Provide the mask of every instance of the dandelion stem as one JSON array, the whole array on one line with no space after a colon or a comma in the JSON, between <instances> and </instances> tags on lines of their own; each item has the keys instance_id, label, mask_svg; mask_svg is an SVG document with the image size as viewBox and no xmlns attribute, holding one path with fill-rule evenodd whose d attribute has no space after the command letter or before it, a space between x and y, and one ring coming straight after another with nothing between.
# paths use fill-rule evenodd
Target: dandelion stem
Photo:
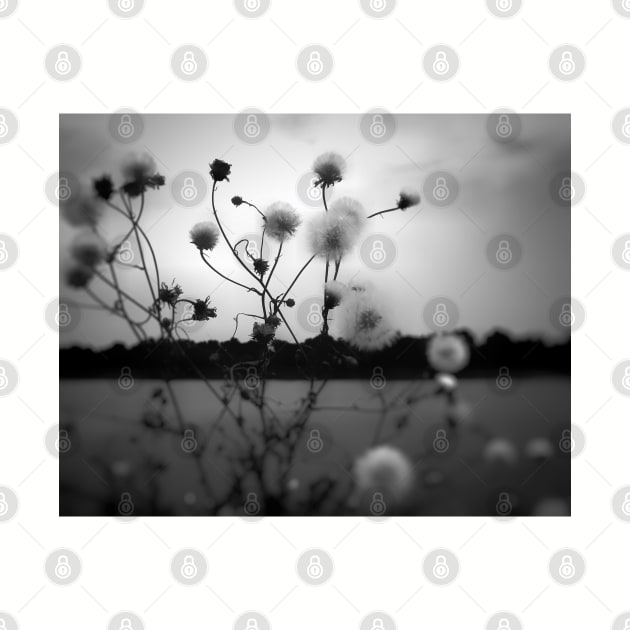
<instances>
[{"instance_id":1,"label":"dandelion stem","mask_svg":"<svg viewBox=\"0 0 630 630\"><path fill-rule=\"evenodd\" d=\"M147 314L151 314L157 321L159 321L158 317L154 314L150 312L148 308L143 305L134 298L120 288L116 279L114 283L96 269L94 274L101 279L105 283L117 292L122 304L122 297L127 299ZM116 277L113 265L109 265L114 277Z\"/></svg>"},{"instance_id":2,"label":"dandelion stem","mask_svg":"<svg viewBox=\"0 0 630 630\"><path fill-rule=\"evenodd\" d=\"M245 271L255 279L260 282L260 279L250 270L237 253L226 234L218 215L215 202L215 194L217 183L215 180L213 183L211 198L212 207L214 216L221 233L226 243L239 263L245 270Z\"/></svg>"},{"instance_id":3,"label":"dandelion stem","mask_svg":"<svg viewBox=\"0 0 630 630\"><path fill-rule=\"evenodd\" d=\"M256 289L252 287L248 287L241 283L232 279L216 269L205 257L203 250L199 250L201 258L206 265L214 272L221 277L230 282L240 287L245 289L249 292L251 291L256 293L262 296L262 293Z\"/></svg>"},{"instance_id":4,"label":"dandelion stem","mask_svg":"<svg viewBox=\"0 0 630 630\"><path fill-rule=\"evenodd\" d=\"M383 215L383 214L399 210L399 208L397 207L393 207L395 208L392 208L373 213L373 214L367 216L368 219L376 216Z\"/></svg>"},{"instance_id":5,"label":"dandelion stem","mask_svg":"<svg viewBox=\"0 0 630 630\"><path fill-rule=\"evenodd\" d=\"M326 187L323 183L322 185L322 199L325 211L328 212L328 208L326 198Z\"/></svg>"},{"instance_id":6,"label":"dandelion stem","mask_svg":"<svg viewBox=\"0 0 630 630\"><path fill-rule=\"evenodd\" d=\"M265 216L256 205L252 203L245 200L243 200L242 203L247 205L255 209L264 220L265 218Z\"/></svg>"},{"instance_id":7,"label":"dandelion stem","mask_svg":"<svg viewBox=\"0 0 630 630\"><path fill-rule=\"evenodd\" d=\"M314 254L303 266L290 284L286 291L282 294L283 298L287 296L301 275L304 271L316 257Z\"/></svg>"},{"instance_id":8,"label":"dandelion stem","mask_svg":"<svg viewBox=\"0 0 630 630\"><path fill-rule=\"evenodd\" d=\"M265 290L268 294L268 287L272 276L277 266L279 259L281 256L284 241L280 241L280 243L276 257L273 265L268 275L267 280L265 286Z\"/></svg>"}]
</instances>

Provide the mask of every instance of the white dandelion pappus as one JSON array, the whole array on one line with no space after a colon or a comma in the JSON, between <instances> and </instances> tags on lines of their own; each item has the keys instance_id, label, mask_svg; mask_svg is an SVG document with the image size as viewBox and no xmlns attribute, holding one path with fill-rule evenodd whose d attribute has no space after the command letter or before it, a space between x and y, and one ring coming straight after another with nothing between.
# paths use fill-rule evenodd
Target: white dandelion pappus
<instances>
[{"instance_id":1,"label":"white dandelion pappus","mask_svg":"<svg viewBox=\"0 0 630 630\"><path fill-rule=\"evenodd\" d=\"M313 219L309 225L308 239L311 252L319 257L338 260L348 253L355 245L365 225L366 219L363 207L358 201L348 197L344 197L335 201L331 206L328 212L319 215Z\"/></svg>"},{"instance_id":2,"label":"white dandelion pappus","mask_svg":"<svg viewBox=\"0 0 630 630\"><path fill-rule=\"evenodd\" d=\"M346 166L346 162L342 156L333 152L327 152L317 157L313 164L313 170L319 178L316 184L325 187L333 186L336 183L342 181Z\"/></svg>"},{"instance_id":3,"label":"white dandelion pappus","mask_svg":"<svg viewBox=\"0 0 630 630\"><path fill-rule=\"evenodd\" d=\"M470 351L468 345L461 336L452 334L439 334L434 336L429 340L426 353L429 364L438 372L455 373L466 367L470 358Z\"/></svg>"},{"instance_id":4,"label":"white dandelion pappus","mask_svg":"<svg viewBox=\"0 0 630 630\"><path fill-rule=\"evenodd\" d=\"M412 462L399 450L389 445L382 445L370 449L354 461L353 474L357 488L361 492L373 490L380 490L385 492L390 496L397 499L401 499L411 491L414 482Z\"/></svg>"},{"instance_id":5,"label":"white dandelion pappus","mask_svg":"<svg viewBox=\"0 0 630 630\"><path fill-rule=\"evenodd\" d=\"M279 241L283 241L288 238L294 235L301 222L300 218L293 207L287 203L278 201L269 206L265 214L264 228L267 235Z\"/></svg>"},{"instance_id":6,"label":"white dandelion pappus","mask_svg":"<svg viewBox=\"0 0 630 630\"><path fill-rule=\"evenodd\" d=\"M344 297L338 317L340 322L341 336L352 345L361 350L379 350L390 345L396 337L396 333L389 323L389 318L384 305L380 303L372 291L364 290L352 290Z\"/></svg>"},{"instance_id":7,"label":"white dandelion pappus","mask_svg":"<svg viewBox=\"0 0 630 630\"><path fill-rule=\"evenodd\" d=\"M105 259L107 252L107 247L105 242L102 237L95 232L90 230L86 230L77 234L70 246L70 252L73 259L84 266L93 268Z\"/></svg>"},{"instance_id":8,"label":"white dandelion pappus","mask_svg":"<svg viewBox=\"0 0 630 630\"><path fill-rule=\"evenodd\" d=\"M199 222L192 227L189 234L190 234L191 242L201 251L206 250L210 251L214 249L219 240L219 229L214 223L208 222Z\"/></svg>"}]
</instances>

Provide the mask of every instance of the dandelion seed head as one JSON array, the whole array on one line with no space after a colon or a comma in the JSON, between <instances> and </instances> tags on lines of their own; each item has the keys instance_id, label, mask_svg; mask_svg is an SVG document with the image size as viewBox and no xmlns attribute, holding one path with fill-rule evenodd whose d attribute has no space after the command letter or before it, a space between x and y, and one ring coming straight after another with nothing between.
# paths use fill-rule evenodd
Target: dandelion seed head
<instances>
[{"instance_id":1,"label":"dandelion seed head","mask_svg":"<svg viewBox=\"0 0 630 630\"><path fill-rule=\"evenodd\" d=\"M308 241L311 252L320 257L334 259L340 259L354 247L365 224L365 217L361 203L347 197L345 197L336 201L327 213L319 214L309 223Z\"/></svg>"},{"instance_id":2,"label":"dandelion seed head","mask_svg":"<svg viewBox=\"0 0 630 630\"><path fill-rule=\"evenodd\" d=\"M427 350L427 359L432 368L439 372L455 373L461 370L468 364L470 357L470 351L468 345L461 336L453 334L438 334L431 338L428 343Z\"/></svg>"},{"instance_id":3,"label":"dandelion seed head","mask_svg":"<svg viewBox=\"0 0 630 630\"><path fill-rule=\"evenodd\" d=\"M215 159L210 165L210 174L213 180L217 182L226 180L229 181L229 176L231 173L231 164L219 159Z\"/></svg>"},{"instance_id":4,"label":"dandelion seed head","mask_svg":"<svg viewBox=\"0 0 630 630\"><path fill-rule=\"evenodd\" d=\"M72 195L69 201L60 203L60 211L64 219L71 225L75 227L80 227L85 226L90 227L94 227L98 224L103 212L103 205L100 199L89 197L86 195L82 195L77 198Z\"/></svg>"},{"instance_id":5,"label":"dandelion seed head","mask_svg":"<svg viewBox=\"0 0 630 630\"><path fill-rule=\"evenodd\" d=\"M288 238L294 235L301 222L300 218L293 207L287 203L283 202L275 202L268 207L265 216L264 228L267 235L279 241L283 241Z\"/></svg>"},{"instance_id":6,"label":"dandelion seed head","mask_svg":"<svg viewBox=\"0 0 630 630\"><path fill-rule=\"evenodd\" d=\"M386 306L379 301L373 291L348 291L341 302L340 311L336 319L339 321L341 336L352 345L360 350L371 351L383 349L391 344L395 339L397 334L390 324Z\"/></svg>"},{"instance_id":7,"label":"dandelion seed head","mask_svg":"<svg viewBox=\"0 0 630 630\"><path fill-rule=\"evenodd\" d=\"M102 237L95 232L90 230L86 230L77 234L70 246L70 253L74 260L88 267L95 267L104 260L107 254L107 246Z\"/></svg>"},{"instance_id":8,"label":"dandelion seed head","mask_svg":"<svg viewBox=\"0 0 630 630\"><path fill-rule=\"evenodd\" d=\"M401 210L405 210L410 207L417 206L420 202L420 196L418 192L412 189L403 189L400 193L397 202L397 207Z\"/></svg>"},{"instance_id":9,"label":"dandelion seed head","mask_svg":"<svg viewBox=\"0 0 630 630\"><path fill-rule=\"evenodd\" d=\"M94 269L77 262L75 262L66 269L65 276L66 281L69 286L77 289L86 287L91 280L94 274Z\"/></svg>"},{"instance_id":10,"label":"dandelion seed head","mask_svg":"<svg viewBox=\"0 0 630 630\"><path fill-rule=\"evenodd\" d=\"M315 183L324 187L332 186L336 183L342 181L346 166L346 162L342 156L333 152L327 152L317 157L313 164L313 170L320 179Z\"/></svg>"},{"instance_id":11,"label":"dandelion seed head","mask_svg":"<svg viewBox=\"0 0 630 630\"><path fill-rule=\"evenodd\" d=\"M413 467L409 459L400 450L388 445L382 445L371 449L355 460L353 471L355 482L359 491L364 492L375 490L385 491L389 495L401 500L413 488Z\"/></svg>"},{"instance_id":12,"label":"dandelion seed head","mask_svg":"<svg viewBox=\"0 0 630 630\"><path fill-rule=\"evenodd\" d=\"M141 155L131 155L126 158L122 168L122 172L124 179L128 182L142 182L156 173L157 169L155 160L149 155L145 153Z\"/></svg>"},{"instance_id":13,"label":"dandelion seed head","mask_svg":"<svg viewBox=\"0 0 630 630\"><path fill-rule=\"evenodd\" d=\"M210 222L201 222L194 225L190 232L191 242L201 251L207 250L210 251L214 249L219 240L219 231L216 225Z\"/></svg>"}]
</instances>

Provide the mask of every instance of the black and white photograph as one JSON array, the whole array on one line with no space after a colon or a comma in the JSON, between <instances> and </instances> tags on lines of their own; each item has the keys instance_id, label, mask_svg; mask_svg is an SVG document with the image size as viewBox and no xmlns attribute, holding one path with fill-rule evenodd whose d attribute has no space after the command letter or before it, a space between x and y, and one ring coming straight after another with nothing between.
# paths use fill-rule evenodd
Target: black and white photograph
<instances>
[{"instance_id":1,"label":"black and white photograph","mask_svg":"<svg viewBox=\"0 0 630 630\"><path fill-rule=\"evenodd\" d=\"M60 511L62 515L337 516L562 516L570 514L570 331L580 314L570 299L570 117L566 115L519 115L504 110L488 115L297 114L269 115L254 111L235 115L61 115L60 120L60 487Z\"/></svg>"}]
</instances>

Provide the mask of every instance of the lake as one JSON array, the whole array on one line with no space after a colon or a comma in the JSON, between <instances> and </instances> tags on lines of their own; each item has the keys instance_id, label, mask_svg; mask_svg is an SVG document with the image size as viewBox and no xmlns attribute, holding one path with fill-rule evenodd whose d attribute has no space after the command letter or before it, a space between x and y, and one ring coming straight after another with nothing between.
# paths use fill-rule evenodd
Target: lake
<instances>
[{"instance_id":1,"label":"lake","mask_svg":"<svg viewBox=\"0 0 630 630\"><path fill-rule=\"evenodd\" d=\"M171 382L186 424L182 430L170 403L162 404L159 381L138 380L126 391L113 380L63 380L60 384L60 424L70 449L61 453L61 514L119 514L122 493L129 495L132 515L208 513L207 490L200 481L200 465L214 492L223 495L231 487L233 496L217 512L226 515L241 514L248 495L256 494L260 514L301 513L299 494L325 478L342 490L322 499L313 514L370 514L363 496L348 505L339 500L351 484L353 460L377 442L399 447L414 463L414 490L409 500L393 509L393 514L430 515L498 515L497 504L507 494L512 515L528 515L555 504L559 513L568 508L570 491L570 455L559 446L570 425L570 379L557 376L516 378L507 392L498 388L495 379L464 379L459 382L458 397L464 403L456 427L447 422L445 397L418 399L422 392L434 388L432 381L389 381L377 390L367 381L330 381L317 398L316 408L300 435L287 481L294 496L280 507L265 498L256 481L243 478L235 491L230 477L234 460L245 447L241 431L261 432L260 412L238 394L231 401L228 414L202 381L175 381ZM279 426L288 426L308 388L304 381L268 381L266 398ZM220 393L223 383L215 380L210 384ZM264 474L273 476L275 468L270 463ZM182 448L184 437L195 449ZM315 437L319 450L308 447Z\"/></svg>"}]
</instances>

